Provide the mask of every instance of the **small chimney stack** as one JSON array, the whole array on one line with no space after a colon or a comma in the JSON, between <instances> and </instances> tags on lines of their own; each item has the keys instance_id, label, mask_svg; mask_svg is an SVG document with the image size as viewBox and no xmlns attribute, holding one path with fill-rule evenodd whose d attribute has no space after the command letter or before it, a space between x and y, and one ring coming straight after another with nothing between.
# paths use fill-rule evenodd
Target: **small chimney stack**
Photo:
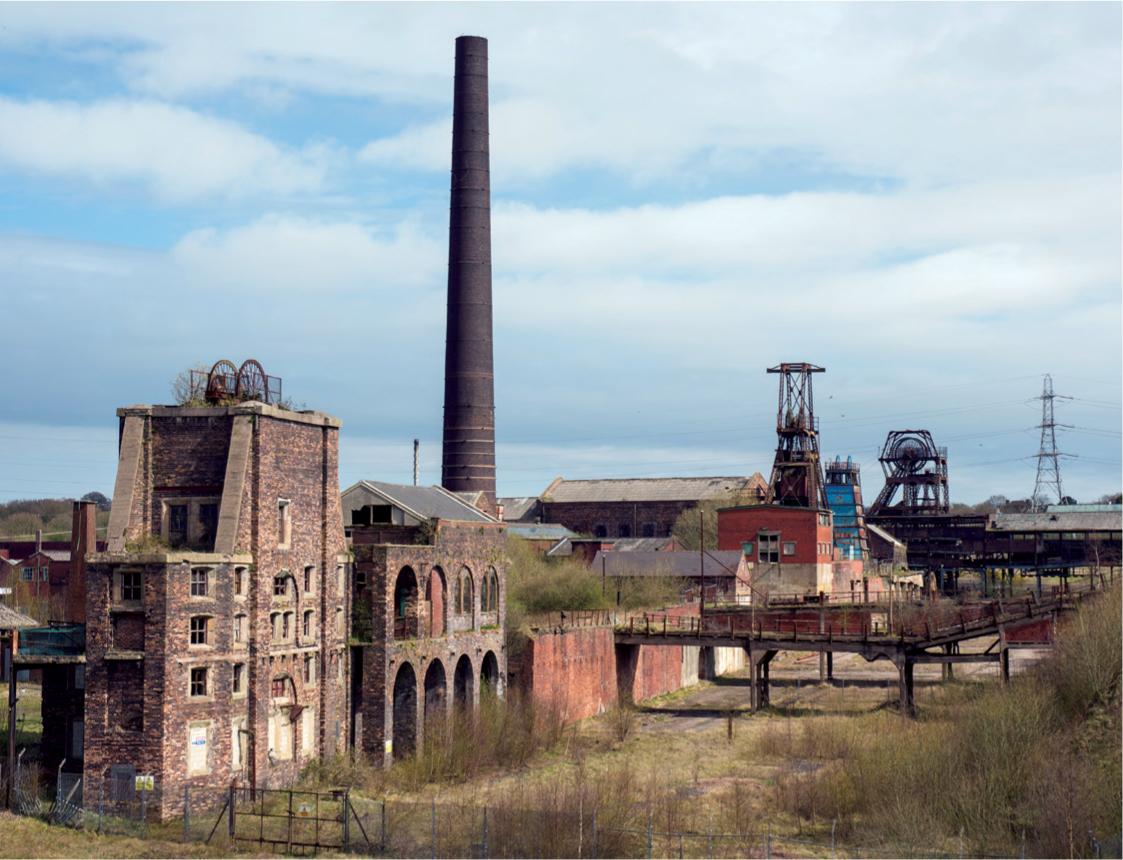
<instances>
[{"instance_id":1,"label":"small chimney stack","mask_svg":"<svg viewBox=\"0 0 1123 860\"><path fill-rule=\"evenodd\" d=\"M91 501L75 501L73 504L70 549L70 566L65 595L65 621L72 623L86 623L86 554L96 552L97 547L96 536L96 504Z\"/></svg>"},{"instance_id":2,"label":"small chimney stack","mask_svg":"<svg viewBox=\"0 0 1123 860\"><path fill-rule=\"evenodd\" d=\"M494 377L493 372L487 40L477 36L460 36L456 41L453 117L444 416L442 456L442 485L452 492L483 492L485 510L495 512L496 498L494 429Z\"/></svg>"}]
</instances>

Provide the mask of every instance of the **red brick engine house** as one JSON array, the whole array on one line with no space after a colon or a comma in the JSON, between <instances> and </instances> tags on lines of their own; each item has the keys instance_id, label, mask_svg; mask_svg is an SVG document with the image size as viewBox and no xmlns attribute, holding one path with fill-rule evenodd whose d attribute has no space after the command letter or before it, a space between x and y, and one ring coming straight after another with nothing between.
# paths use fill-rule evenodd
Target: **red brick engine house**
<instances>
[{"instance_id":1,"label":"red brick engine house","mask_svg":"<svg viewBox=\"0 0 1123 860\"><path fill-rule=\"evenodd\" d=\"M136 406L120 409L119 459L106 552L87 555L85 776L87 797L108 779L107 793L131 789L135 775L150 774L161 787L159 815L175 814L185 786L218 789L235 779L265 787L291 783L306 762L342 749L346 739L346 556L337 473L339 420L317 412L296 412L269 404L272 378L245 403L221 395L241 383L216 368L209 377L207 406Z\"/></svg>"}]
</instances>

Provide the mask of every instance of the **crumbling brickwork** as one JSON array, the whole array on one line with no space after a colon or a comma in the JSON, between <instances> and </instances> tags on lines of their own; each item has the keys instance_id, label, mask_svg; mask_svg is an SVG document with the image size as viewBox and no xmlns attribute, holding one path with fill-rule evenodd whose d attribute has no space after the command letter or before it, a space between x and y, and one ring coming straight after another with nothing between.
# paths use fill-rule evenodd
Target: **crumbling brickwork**
<instances>
[{"instance_id":1,"label":"crumbling brickwork","mask_svg":"<svg viewBox=\"0 0 1123 860\"><path fill-rule=\"evenodd\" d=\"M423 742L425 723L435 716L448 717L456 707L475 708L484 688L502 696L507 667L504 628L506 605L506 538L504 525L437 520L425 529L400 529L400 543L371 543L395 538L388 528L354 528L353 638L364 643L355 647L352 684L352 738L354 745L378 764L389 763L396 756L408 755Z\"/></svg>"},{"instance_id":2,"label":"crumbling brickwork","mask_svg":"<svg viewBox=\"0 0 1123 860\"><path fill-rule=\"evenodd\" d=\"M347 563L337 483L338 421L319 413L298 413L256 403L227 407L132 407L120 410L123 445L115 498L130 512L129 521L116 524L121 538L110 551L88 557L85 790L93 791L121 765L156 778L164 816L180 811L184 787L221 789L235 779L265 787L289 784L309 760L335 753L345 745L347 707L346 594ZM136 451L127 450L128 439L140 440Z\"/></svg>"}]
</instances>

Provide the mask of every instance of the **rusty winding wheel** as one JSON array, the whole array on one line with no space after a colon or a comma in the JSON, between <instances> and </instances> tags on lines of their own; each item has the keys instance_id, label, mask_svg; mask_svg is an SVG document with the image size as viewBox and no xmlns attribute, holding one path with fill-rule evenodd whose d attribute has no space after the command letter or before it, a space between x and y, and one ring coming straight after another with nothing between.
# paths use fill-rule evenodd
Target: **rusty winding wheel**
<instances>
[{"instance_id":1,"label":"rusty winding wheel","mask_svg":"<svg viewBox=\"0 0 1123 860\"><path fill-rule=\"evenodd\" d=\"M264 402L268 402L268 386L265 372L261 364L256 359L247 359L237 371L237 387L236 392L239 400L256 400Z\"/></svg>"},{"instance_id":2,"label":"rusty winding wheel","mask_svg":"<svg viewBox=\"0 0 1123 860\"><path fill-rule=\"evenodd\" d=\"M206 401L212 403L220 403L236 397L237 382L239 375L239 371L231 361L223 359L216 362L212 367L208 375L205 396Z\"/></svg>"}]
</instances>

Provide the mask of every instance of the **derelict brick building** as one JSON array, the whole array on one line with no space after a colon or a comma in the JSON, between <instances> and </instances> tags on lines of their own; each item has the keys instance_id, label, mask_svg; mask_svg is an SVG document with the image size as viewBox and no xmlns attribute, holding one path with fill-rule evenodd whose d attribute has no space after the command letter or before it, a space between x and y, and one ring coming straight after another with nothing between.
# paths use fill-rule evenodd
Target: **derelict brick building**
<instances>
[{"instance_id":1,"label":"derelict brick building","mask_svg":"<svg viewBox=\"0 0 1123 860\"><path fill-rule=\"evenodd\" d=\"M106 551L87 556L85 777L87 794L109 779L108 794L132 783L135 774L152 774L161 790L161 816L176 813L186 786L217 789L236 779L267 788L291 782L308 761L344 748L346 736L346 556L338 484L338 420L319 413L289 411L257 401L225 406L140 406L121 409L119 462Z\"/></svg>"}]
</instances>

